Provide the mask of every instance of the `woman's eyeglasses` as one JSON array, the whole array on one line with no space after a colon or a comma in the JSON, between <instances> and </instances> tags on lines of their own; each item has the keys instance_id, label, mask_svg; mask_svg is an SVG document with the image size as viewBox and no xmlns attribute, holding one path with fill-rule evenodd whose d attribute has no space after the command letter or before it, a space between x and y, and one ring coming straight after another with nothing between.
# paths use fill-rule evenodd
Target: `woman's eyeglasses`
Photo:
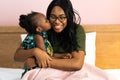
<instances>
[{"instance_id":1,"label":"woman's eyeglasses","mask_svg":"<svg viewBox=\"0 0 120 80\"><path fill-rule=\"evenodd\" d=\"M58 20L57 19L61 22L65 21L66 17L62 15L58 16L58 17L54 15L50 15L50 21L54 22L54 21Z\"/></svg>"}]
</instances>

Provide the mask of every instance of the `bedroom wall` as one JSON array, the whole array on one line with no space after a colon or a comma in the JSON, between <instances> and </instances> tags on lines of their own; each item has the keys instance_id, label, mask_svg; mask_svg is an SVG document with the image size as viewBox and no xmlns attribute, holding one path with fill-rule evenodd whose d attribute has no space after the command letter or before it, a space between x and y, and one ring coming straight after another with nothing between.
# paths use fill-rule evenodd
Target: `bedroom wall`
<instances>
[{"instance_id":1,"label":"bedroom wall","mask_svg":"<svg viewBox=\"0 0 120 80\"><path fill-rule=\"evenodd\" d=\"M75 9L79 12L80 15L82 20L81 21L82 24L120 24L120 0L71 0ZM50 0L44 0L46 1L42 0L10 0L12 1L4 0L0 0L0 26L18 26L18 19L19 15L23 13L27 13L31 11L40 11L44 13L45 14L48 4L52 1Z\"/></svg>"}]
</instances>

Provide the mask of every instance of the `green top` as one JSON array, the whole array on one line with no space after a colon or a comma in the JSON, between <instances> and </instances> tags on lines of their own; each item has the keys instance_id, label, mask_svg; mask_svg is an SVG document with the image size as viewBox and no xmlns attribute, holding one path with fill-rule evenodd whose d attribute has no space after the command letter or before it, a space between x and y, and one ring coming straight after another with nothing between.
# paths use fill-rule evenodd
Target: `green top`
<instances>
[{"instance_id":1,"label":"green top","mask_svg":"<svg viewBox=\"0 0 120 80\"><path fill-rule=\"evenodd\" d=\"M29 49L37 47L36 46L34 39L35 34L28 34L26 38L24 39L22 43L22 47L25 49ZM44 42L46 49L47 53L51 56L53 55L53 52L52 47L49 41L48 40L47 36L47 32L41 32L37 34L41 35L43 37L45 44Z\"/></svg>"},{"instance_id":2,"label":"green top","mask_svg":"<svg viewBox=\"0 0 120 80\"><path fill-rule=\"evenodd\" d=\"M77 30L77 34L76 34L78 45L81 47L76 48L81 51L85 51L85 32L82 26L78 25L80 26L78 26L76 32ZM52 45L54 53L65 53L64 49L59 45L59 42L57 42L57 45Z\"/></svg>"},{"instance_id":3,"label":"green top","mask_svg":"<svg viewBox=\"0 0 120 80\"><path fill-rule=\"evenodd\" d=\"M25 49L31 49L36 47L36 45L34 39L35 34L28 34L25 39L24 39L22 43L22 47ZM48 38L47 33L48 32L40 32L39 35L41 35L44 39L45 44L44 42L46 49L47 53L51 56L53 55L53 50L51 45L50 42L49 43L47 36ZM22 73L22 77L27 71L27 66L25 64L24 67L25 71Z\"/></svg>"}]
</instances>

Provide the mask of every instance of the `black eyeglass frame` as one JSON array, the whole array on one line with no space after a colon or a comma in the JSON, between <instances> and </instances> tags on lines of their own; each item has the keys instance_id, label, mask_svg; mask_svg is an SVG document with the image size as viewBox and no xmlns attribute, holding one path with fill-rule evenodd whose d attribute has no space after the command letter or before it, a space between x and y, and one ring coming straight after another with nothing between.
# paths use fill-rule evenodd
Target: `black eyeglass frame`
<instances>
[{"instance_id":1,"label":"black eyeglass frame","mask_svg":"<svg viewBox=\"0 0 120 80\"><path fill-rule=\"evenodd\" d=\"M57 19L61 22L66 21L64 20L68 17L64 16L61 15L59 16L58 17L54 15L50 15L50 19L49 17L50 21L55 22Z\"/></svg>"}]
</instances>

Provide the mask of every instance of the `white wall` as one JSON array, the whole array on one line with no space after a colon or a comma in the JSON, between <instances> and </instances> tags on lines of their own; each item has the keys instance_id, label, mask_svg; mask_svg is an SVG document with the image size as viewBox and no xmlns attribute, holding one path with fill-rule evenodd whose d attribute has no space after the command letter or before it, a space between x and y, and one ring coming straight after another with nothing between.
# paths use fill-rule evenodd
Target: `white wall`
<instances>
[{"instance_id":1,"label":"white wall","mask_svg":"<svg viewBox=\"0 0 120 80\"><path fill-rule=\"evenodd\" d=\"M82 21L80 22L83 24L120 24L120 0L71 0L74 7L74 9L76 9L79 13L81 17ZM44 13L45 15L48 4L52 1L50 0L0 0L0 26L17 26L18 24L18 19L20 14L29 13L27 12L34 11L39 11Z\"/></svg>"}]
</instances>

